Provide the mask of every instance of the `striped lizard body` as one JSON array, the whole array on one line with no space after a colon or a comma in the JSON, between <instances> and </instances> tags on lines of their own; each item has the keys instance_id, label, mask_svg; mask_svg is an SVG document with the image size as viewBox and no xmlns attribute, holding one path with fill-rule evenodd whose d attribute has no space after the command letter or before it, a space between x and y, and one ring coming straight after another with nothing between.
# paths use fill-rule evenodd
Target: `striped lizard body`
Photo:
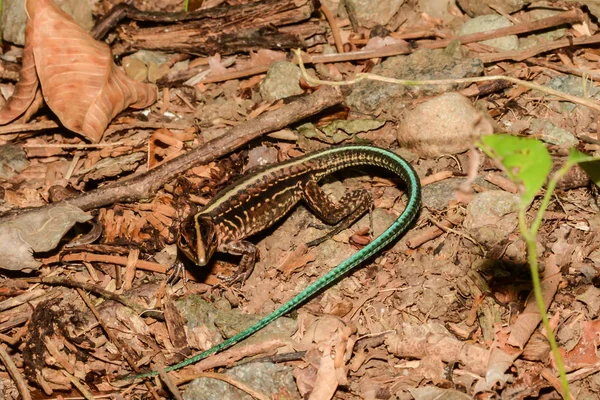
<instances>
[{"instance_id":1,"label":"striped lizard body","mask_svg":"<svg viewBox=\"0 0 600 400\"><path fill-rule=\"evenodd\" d=\"M373 146L359 145L347 145L318 151L274 165L264 167L249 174L222 190L197 214L182 225L178 245L182 252L199 266L205 266L216 251L242 255L239 277L243 280L251 273L257 253L256 247L244 239L270 226L285 215L301 199L327 224L338 224L329 234L308 244L314 245L351 225L357 218L371 208L373 201L371 193L366 190L356 190L348 193L337 203L331 201L318 185L318 181L327 175L344 168L360 166L372 166L386 169L404 181L408 195L408 202L403 212L392 225L370 243L347 259L279 308L254 325L208 350L164 369L168 371L179 369L233 345L253 334L274 320L292 310L337 279L380 251L387 245L407 230L420 209L421 195L419 178L409 163L393 152ZM139 378L157 375L155 371L133 377Z\"/></svg>"}]
</instances>

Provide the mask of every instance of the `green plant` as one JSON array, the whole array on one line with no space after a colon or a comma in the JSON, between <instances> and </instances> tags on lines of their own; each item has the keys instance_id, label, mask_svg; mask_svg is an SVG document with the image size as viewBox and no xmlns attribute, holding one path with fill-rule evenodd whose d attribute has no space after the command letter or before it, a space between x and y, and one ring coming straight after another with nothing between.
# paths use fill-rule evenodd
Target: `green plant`
<instances>
[{"instance_id":1,"label":"green plant","mask_svg":"<svg viewBox=\"0 0 600 400\"><path fill-rule=\"evenodd\" d=\"M542 294L537 257L536 237L541 225L542 219L558 182L574 165L581 164L597 185L599 181L594 178L594 171L598 171L598 159L572 149L564 165L551 175L533 222L528 225L526 217L526 212L548 178L552 168L552 160L548 151L542 142L536 139L520 137L504 134L482 136L479 145L484 152L503 166L509 178L519 186L520 191L519 218L519 228L527 247L527 257L531 272L534 294L555 360L559 372L564 399L570 399L569 388L564 366L553 332L550 327Z\"/></svg>"}]
</instances>

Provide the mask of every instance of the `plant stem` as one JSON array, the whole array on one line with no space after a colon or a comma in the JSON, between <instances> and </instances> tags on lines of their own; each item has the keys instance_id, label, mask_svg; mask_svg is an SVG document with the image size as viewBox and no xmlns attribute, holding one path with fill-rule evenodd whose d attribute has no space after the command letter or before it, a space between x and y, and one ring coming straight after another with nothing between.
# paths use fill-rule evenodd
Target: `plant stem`
<instances>
[{"instance_id":1,"label":"plant stem","mask_svg":"<svg viewBox=\"0 0 600 400\"><path fill-rule=\"evenodd\" d=\"M539 210L530 228L531 234L535 237L538 232L542 222L543 216L549 204L552 195L554 191L559 180L571 169L574 164L568 161L560 168L556 171L548 183L546 193L542 199Z\"/></svg>"},{"instance_id":2,"label":"plant stem","mask_svg":"<svg viewBox=\"0 0 600 400\"><path fill-rule=\"evenodd\" d=\"M549 182L535 219L528 229L526 219L526 213L527 205L522 204L519 210L519 227L527 246L527 256L531 274L534 294L551 349L555 360L563 392L563 399L570 400L570 396L569 387L564 364L560 355L554 334L550 326L546 311L542 291L537 258L537 249L536 238L545 212L549 204L551 197L558 182L569 170L574 165L567 161L553 176Z\"/></svg>"},{"instance_id":3,"label":"plant stem","mask_svg":"<svg viewBox=\"0 0 600 400\"><path fill-rule=\"evenodd\" d=\"M533 289L535 297L546 333L556 364L559 375L563 393L562 393L564 400L570 400L569 384L566 377L566 373L554 334L548 320L542 292L537 259L537 247L535 239L535 235L533 235L533 240L525 239L527 244L528 260L530 267L530 272L532 277Z\"/></svg>"}]
</instances>

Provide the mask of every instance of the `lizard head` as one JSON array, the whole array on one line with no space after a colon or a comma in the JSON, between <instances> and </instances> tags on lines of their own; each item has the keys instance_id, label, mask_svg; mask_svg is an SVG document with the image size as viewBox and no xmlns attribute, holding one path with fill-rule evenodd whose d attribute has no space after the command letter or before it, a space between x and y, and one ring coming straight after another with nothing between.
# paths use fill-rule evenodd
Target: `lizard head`
<instances>
[{"instance_id":1,"label":"lizard head","mask_svg":"<svg viewBox=\"0 0 600 400\"><path fill-rule=\"evenodd\" d=\"M182 225L178 238L178 247L184 254L198 266L205 266L213 255L218 245L217 241L214 221L211 217L197 214L187 219Z\"/></svg>"}]
</instances>

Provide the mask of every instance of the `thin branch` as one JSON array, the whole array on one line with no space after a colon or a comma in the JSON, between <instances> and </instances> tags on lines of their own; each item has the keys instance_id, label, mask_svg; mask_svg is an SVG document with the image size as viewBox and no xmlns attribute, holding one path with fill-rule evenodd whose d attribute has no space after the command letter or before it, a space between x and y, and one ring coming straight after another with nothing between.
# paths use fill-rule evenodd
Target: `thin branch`
<instances>
[{"instance_id":1,"label":"thin branch","mask_svg":"<svg viewBox=\"0 0 600 400\"><path fill-rule=\"evenodd\" d=\"M21 396L22 400L31 400L31 395L23 377L14 363L7 352L6 352L4 348L0 343L0 359L6 368L7 371L14 381L17 387L18 391Z\"/></svg>"},{"instance_id":2,"label":"thin branch","mask_svg":"<svg viewBox=\"0 0 600 400\"><path fill-rule=\"evenodd\" d=\"M127 203L150 198L166 183L172 180L190 168L207 163L227 154L242 146L252 140L270 132L276 131L313 115L332 106L339 104L344 98L339 90L331 87L324 87L289 104L265 113L254 119L236 126L223 135L160 166L130 179L96 189L77 197L49 205L45 207L68 204L78 207L85 211L119 202ZM41 210L41 208L17 210L0 218L0 223L13 219L18 215L28 212Z\"/></svg>"}]
</instances>

